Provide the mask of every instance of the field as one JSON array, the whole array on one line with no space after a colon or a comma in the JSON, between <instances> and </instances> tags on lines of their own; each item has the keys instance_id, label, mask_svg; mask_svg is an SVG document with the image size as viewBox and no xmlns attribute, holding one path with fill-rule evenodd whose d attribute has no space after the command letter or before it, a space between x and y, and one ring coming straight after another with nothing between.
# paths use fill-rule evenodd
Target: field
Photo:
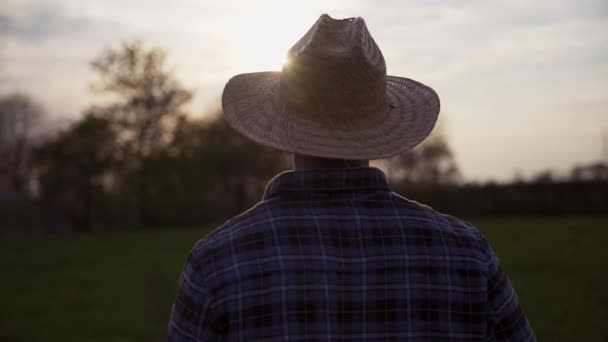
<instances>
[{"instance_id":1,"label":"field","mask_svg":"<svg viewBox=\"0 0 608 342\"><path fill-rule=\"evenodd\" d=\"M34 341L162 341L181 268L190 247L209 229L178 229L180 230L30 237L2 237L0 241L1 292L0 303L0 342ZM573 218L569 219L516 219L472 220L492 244L517 290L526 313L540 341L608 341L608 218Z\"/></svg>"}]
</instances>

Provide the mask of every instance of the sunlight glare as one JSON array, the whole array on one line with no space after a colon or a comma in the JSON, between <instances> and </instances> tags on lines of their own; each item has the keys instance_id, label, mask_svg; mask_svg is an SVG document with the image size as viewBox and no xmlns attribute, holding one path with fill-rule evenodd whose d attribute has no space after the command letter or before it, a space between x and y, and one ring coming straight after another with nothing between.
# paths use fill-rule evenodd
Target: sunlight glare
<instances>
[{"instance_id":1,"label":"sunlight glare","mask_svg":"<svg viewBox=\"0 0 608 342\"><path fill-rule=\"evenodd\" d=\"M303 35L316 18L317 14L312 11L294 11L284 7L288 5L281 1L265 1L255 8L255 12L243 17L239 21L239 26L230 29L226 37L231 52L229 57L232 72L239 73L266 71L278 71L288 63L287 54L290 47ZM285 11L289 12L291 16L277 15Z\"/></svg>"}]
</instances>

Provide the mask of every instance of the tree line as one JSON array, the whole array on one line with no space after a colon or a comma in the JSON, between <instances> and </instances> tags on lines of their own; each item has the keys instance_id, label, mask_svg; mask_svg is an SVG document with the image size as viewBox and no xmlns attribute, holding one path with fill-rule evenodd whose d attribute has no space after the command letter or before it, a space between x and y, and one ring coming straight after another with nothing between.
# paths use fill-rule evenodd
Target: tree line
<instances>
[{"instance_id":1,"label":"tree line","mask_svg":"<svg viewBox=\"0 0 608 342\"><path fill-rule=\"evenodd\" d=\"M254 144L231 129L223 120L219 108L210 111L201 119L195 119L188 109L194 93L178 80L167 65L167 52L136 41L105 49L93 58L90 65L97 78L91 89L102 101L84 109L80 119L58 130L51 130L44 109L29 96L22 94L9 94L0 98L0 215L3 228L9 229L24 226L35 228L88 230L127 227L172 226L217 222L246 209L259 199L270 177L291 167L290 155ZM463 209L462 205L477 197L482 205L493 187L463 184L457 165L445 138L436 133L416 148L385 161L381 165L398 191L446 209L475 214L475 207L471 205ZM578 182L607 180L606 167L601 163L590 168L580 166L572 172ZM531 197L522 192L513 196L515 202ZM552 183L552 179L539 179L537 183ZM517 206L509 201L500 205Z\"/></svg>"}]
</instances>

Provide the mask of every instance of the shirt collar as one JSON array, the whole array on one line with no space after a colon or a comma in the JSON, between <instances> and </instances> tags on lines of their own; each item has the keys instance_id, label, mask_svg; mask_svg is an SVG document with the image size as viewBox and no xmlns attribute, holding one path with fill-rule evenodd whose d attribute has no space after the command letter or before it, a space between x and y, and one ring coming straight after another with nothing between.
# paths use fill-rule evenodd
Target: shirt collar
<instances>
[{"instance_id":1,"label":"shirt collar","mask_svg":"<svg viewBox=\"0 0 608 342\"><path fill-rule=\"evenodd\" d=\"M355 168L324 169L287 171L279 174L272 179L266 188L263 198L265 200L280 194L295 193L336 192L345 191L382 190L386 191L390 189L384 172L377 168L373 167L359 167Z\"/></svg>"}]
</instances>

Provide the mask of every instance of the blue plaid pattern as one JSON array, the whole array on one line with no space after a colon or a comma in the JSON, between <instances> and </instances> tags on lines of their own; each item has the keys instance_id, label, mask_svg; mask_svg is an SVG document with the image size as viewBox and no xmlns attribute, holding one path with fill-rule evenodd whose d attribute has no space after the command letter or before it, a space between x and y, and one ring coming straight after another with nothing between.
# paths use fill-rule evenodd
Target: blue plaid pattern
<instances>
[{"instance_id":1,"label":"blue plaid pattern","mask_svg":"<svg viewBox=\"0 0 608 342\"><path fill-rule=\"evenodd\" d=\"M383 172L377 168L291 171L280 174L269 183L262 201L246 212L232 219L199 241L188 256L182 275L168 330L168 341L389 341L535 341L534 335L518 303L517 296L487 242L473 226L392 193Z\"/></svg>"}]
</instances>

